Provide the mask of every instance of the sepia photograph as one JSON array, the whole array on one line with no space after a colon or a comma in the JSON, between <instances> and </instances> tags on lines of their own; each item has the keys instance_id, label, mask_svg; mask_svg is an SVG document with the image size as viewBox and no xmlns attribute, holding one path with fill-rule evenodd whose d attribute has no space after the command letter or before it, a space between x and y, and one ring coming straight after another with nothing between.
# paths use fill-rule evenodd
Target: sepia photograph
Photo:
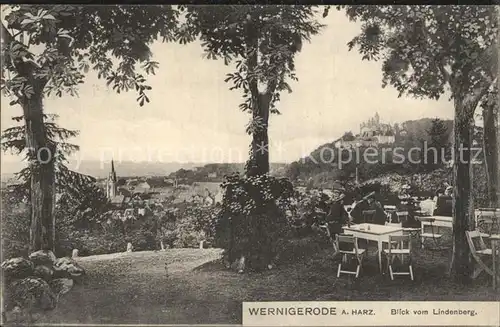
<instances>
[{"instance_id":1,"label":"sepia photograph","mask_svg":"<svg viewBox=\"0 0 500 327\"><path fill-rule=\"evenodd\" d=\"M398 5L200 4L110 4L1 4L1 289L2 325L198 325L297 326L500 326L500 204L499 39L500 5Z\"/></svg>"}]
</instances>

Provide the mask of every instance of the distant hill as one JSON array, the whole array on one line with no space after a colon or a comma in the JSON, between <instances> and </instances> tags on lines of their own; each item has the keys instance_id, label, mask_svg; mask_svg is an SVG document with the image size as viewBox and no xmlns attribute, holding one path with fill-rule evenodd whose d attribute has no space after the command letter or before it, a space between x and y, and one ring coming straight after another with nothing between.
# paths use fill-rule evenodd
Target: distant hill
<instances>
[{"instance_id":1,"label":"distant hill","mask_svg":"<svg viewBox=\"0 0 500 327\"><path fill-rule=\"evenodd\" d=\"M146 162L116 161L115 159L114 163L116 172L118 177L150 177L155 176L174 177L175 173L182 175L182 173L196 170L197 181L222 181L223 176L235 172L244 172L245 163L212 163L208 164L200 163L189 163L169 162L165 163L157 162ZM76 161L70 161L67 167L72 170L101 179L107 177L111 168L111 162L102 162L95 160L83 160L79 163ZM2 164L2 181L6 181L14 178L14 173L19 171L25 166L24 162L7 162ZM276 174L284 172L285 163L271 163L271 172Z\"/></svg>"},{"instance_id":2,"label":"distant hill","mask_svg":"<svg viewBox=\"0 0 500 327\"><path fill-rule=\"evenodd\" d=\"M291 163L287 166L285 175L295 181L301 183L310 183L317 187L329 187L338 180L353 180L355 175L356 165L355 166L356 159L351 159L351 165L344 164L339 170L338 159L340 152L336 149L335 144L340 139L336 139L331 142L323 144L311 152L308 156ZM424 119L406 121L402 123L391 126L395 133L395 142L390 145L383 145L384 148L391 148L402 147L406 149L414 147L420 148L423 142L430 140L428 133L432 125L433 118L422 118ZM443 120L447 130L447 136L451 143L453 131L453 120ZM400 164L398 165L384 165L381 170L399 170L403 173L408 167ZM377 175L377 171L371 171L375 166L365 165L363 172L360 168L360 173L364 172L367 176ZM362 152L360 150L362 162Z\"/></svg>"},{"instance_id":3,"label":"distant hill","mask_svg":"<svg viewBox=\"0 0 500 327\"><path fill-rule=\"evenodd\" d=\"M203 166L195 167L191 169L182 168L175 172L171 173L168 177L173 179L177 179L180 183L190 184L194 182L222 182L225 176L235 173L239 173L243 174L245 170L245 163L211 163ZM270 163L270 175L280 176L284 175L287 164L283 163Z\"/></svg>"},{"instance_id":4,"label":"distant hill","mask_svg":"<svg viewBox=\"0 0 500 327\"><path fill-rule=\"evenodd\" d=\"M429 142L428 130L431 128L433 119L431 118L421 118L423 119L406 121L401 124L401 128L398 132L396 139L396 145L401 147L404 143L408 144L413 142L415 147L420 145L420 140ZM453 131L453 120L442 120L447 129L448 133L449 142L452 143ZM402 136L401 132L403 130L407 133Z\"/></svg>"},{"instance_id":5,"label":"distant hill","mask_svg":"<svg viewBox=\"0 0 500 327\"><path fill-rule=\"evenodd\" d=\"M116 173L120 177L147 176L166 176L182 168L187 169L191 169L197 166L203 165L203 163L188 163L168 162L164 163L160 162L144 162L122 161L114 161ZM76 161L70 161L68 164L68 168L75 171L98 178L106 178L110 172L111 166L111 162L101 162L97 160L83 160L79 163ZM2 163L2 180L7 180L13 177L14 173L19 171L26 165L25 163L11 162Z\"/></svg>"},{"instance_id":6,"label":"distant hill","mask_svg":"<svg viewBox=\"0 0 500 327\"><path fill-rule=\"evenodd\" d=\"M206 163L151 162L115 161L116 174L120 177L137 177L168 176L172 178L186 178L194 181L219 182L223 180L223 176L235 172L244 173L244 163ZM335 163L323 164L316 164L299 160L288 165L283 163L271 163L271 174L280 176L297 177L307 179L319 174L329 179L337 178ZM393 126L395 133L396 142L392 146L402 146L406 148L414 146L420 146L422 141L428 141L427 131L431 128L432 118L423 118L423 119L407 121ZM98 178L106 178L110 170L110 162L101 162L97 160L84 160L79 163L71 160L67 167L73 170ZM1 171L2 181L6 181L12 178L14 173L25 167L25 163L13 162L2 162ZM324 148L334 149L336 140L322 145L310 153L313 158L318 158ZM453 120L444 120L445 125L448 129L449 137L451 142L453 124Z\"/></svg>"},{"instance_id":7,"label":"distant hill","mask_svg":"<svg viewBox=\"0 0 500 327\"><path fill-rule=\"evenodd\" d=\"M186 169L190 169L201 164L197 163L161 162L144 162L122 161L116 161L115 159L114 164L116 172L118 177L151 176L166 176L171 173L182 168ZM79 167L76 163L70 163L68 167L79 172L99 178L107 177L111 168L111 163L109 162L102 163L98 161L82 161Z\"/></svg>"}]
</instances>

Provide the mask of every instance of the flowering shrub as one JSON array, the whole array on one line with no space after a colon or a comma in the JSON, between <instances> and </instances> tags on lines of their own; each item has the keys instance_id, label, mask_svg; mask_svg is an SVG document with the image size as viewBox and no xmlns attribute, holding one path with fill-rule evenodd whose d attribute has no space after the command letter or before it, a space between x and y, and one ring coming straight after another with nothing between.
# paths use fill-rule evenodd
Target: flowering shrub
<instances>
[{"instance_id":1,"label":"flowering shrub","mask_svg":"<svg viewBox=\"0 0 500 327\"><path fill-rule=\"evenodd\" d=\"M23 202L21 197L14 193L7 190L2 192L1 200L2 206L1 214L2 218L2 227L0 231L2 250L0 254L2 261L8 258L20 256L25 256L28 254L30 218L29 213L29 208L27 203Z\"/></svg>"},{"instance_id":2,"label":"flowering shrub","mask_svg":"<svg viewBox=\"0 0 500 327\"><path fill-rule=\"evenodd\" d=\"M297 208L297 215L298 221L295 222L295 226L300 224L309 230L314 223L323 223L329 211L329 208L333 200L327 195L319 190L313 189L307 191L299 197Z\"/></svg>"},{"instance_id":3,"label":"flowering shrub","mask_svg":"<svg viewBox=\"0 0 500 327\"><path fill-rule=\"evenodd\" d=\"M175 207L170 207L163 212L158 214L159 227L157 237L158 241L162 241L167 247L198 247L200 242L204 240L211 240L214 233L214 224L219 208L214 206L205 206L194 203L189 203L189 205L183 205Z\"/></svg>"},{"instance_id":4,"label":"flowering shrub","mask_svg":"<svg viewBox=\"0 0 500 327\"><path fill-rule=\"evenodd\" d=\"M200 242L206 239L204 234L203 232L195 231L190 231L182 230L182 231L178 233L176 238L174 242L173 243L173 247L178 248L196 248L199 246Z\"/></svg>"},{"instance_id":5,"label":"flowering shrub","mask_svg":"<svg viewBox=\"0 0 500 327\"><path fill-rule=\"evenodd\" d=\"M271 263L276 254L276 247L280 239L287 233L289 225L285 213L294 195L293 187L289 180L283 178L279 179L266 175L262 175L251 177L243 177L235 174L227 177L222 186L225 192L221 209L216 222L216 231L215 238L216 246L225 249L225 254L228 260L232 262L242 256L246 257L246 263L251 269L259 270Z\"/></svg>"},{"instance_id":6,"label":"flowering shrub","mask_svg":"<svg viewBox=\"0 0 500 327\"><path fill-rule=\"evenodd\" d=\"M127 241L121 231L117 231L113 233L99 234L95 232L91 233L87 231L73 231L70 237L60 240L57 245L57 252L67 256L71 255L72 249L78 249L80 256L96 255L123 252L125 251L127 245Z\"/></svg>"}]
</instances>

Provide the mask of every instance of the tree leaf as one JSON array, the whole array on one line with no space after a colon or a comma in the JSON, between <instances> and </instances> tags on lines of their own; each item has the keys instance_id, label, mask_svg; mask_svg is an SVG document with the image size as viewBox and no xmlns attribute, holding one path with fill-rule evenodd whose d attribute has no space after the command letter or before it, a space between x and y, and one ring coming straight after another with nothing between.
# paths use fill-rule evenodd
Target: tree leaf
<instances>
[{"instance_id":1,"label":"tree leaf","mask_svg":"<svg viewBox=\"0 0 500 327\"><path fill-rule=\"evenodd\" d=\"M36 20L34 20L30 18L25 18L21 23L22 26L24 26L32 23Z\"/></svg>"},{"instance_id":2,"label":"tree leaf","mask_svg":"<svg viewBox=\"0 0 500 327\"><path fill-rule=\"evenodd\" d=\"M328 15L329 14L330 6L327 5L324 10L322 16L324 18L326 18Z\"/></svg>"},{"instance_id":3,"label":"tree leaf","mask_svg":"<svg viewBox=\"0 0 500 327\"><path fill-rule=\"evenodd\" d=\"M49 14L47 14L41 17L44 19L47 20L56 20L56 19L53 15Z\"/></svg>"}]
</instances>

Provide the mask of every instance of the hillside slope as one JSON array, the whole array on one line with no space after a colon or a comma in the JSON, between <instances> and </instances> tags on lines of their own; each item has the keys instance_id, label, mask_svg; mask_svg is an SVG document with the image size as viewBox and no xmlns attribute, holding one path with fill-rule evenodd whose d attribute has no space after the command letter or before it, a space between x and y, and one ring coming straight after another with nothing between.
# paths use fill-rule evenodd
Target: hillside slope
<instances>
[{"instance_id":1,"label":"hillside slope","mask_svg":"<svg viewBox=\"0 0 500 327\"><path fill-rule=\"evenodd\" d=\"M408 151L413 148L422 148L423 142L430 142L429 131L432 125L433 119L429 118L406 121L401 124L395 124L391 126L396 140L393 144L385 144L378 147L378 152L374 159L375 163L371 164L367 162L365 155L367 148L363 146L349 154L336 148L335 145L338 139L320 146L314 150L306 157L301 158L287 166L285 175L295 182L302 185L307 184L314 187L332 187L335 181L355 181L356 167L361 181L374 178L395 172L401 175L406 175L414 173L414 168L410 160L406 160L409 154L415 159L415 152ZM443 120L446 131L445 137L451 142L452 138L453 120ZM404 149L405 160L401 163L395 163L395 151L398 147Z\"/></svg>"}]
</instances>

